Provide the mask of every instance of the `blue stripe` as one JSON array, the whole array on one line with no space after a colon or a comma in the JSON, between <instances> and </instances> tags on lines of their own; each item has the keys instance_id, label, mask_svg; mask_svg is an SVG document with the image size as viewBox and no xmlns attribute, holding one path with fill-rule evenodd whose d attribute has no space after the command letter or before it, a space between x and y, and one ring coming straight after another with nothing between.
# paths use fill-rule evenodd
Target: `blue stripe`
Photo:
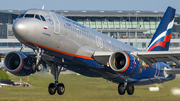
<instances>
[{"instance_id":1,"label":"blue stripe","mask_svg":"<svg viewBox=\"0 0 180 101\"><path fill-rule=\"evenodd\" d=\"M167 35L168 35L172 32L172 28L170 29L166 30L168 29L167 28L167 27L169 23L173 21L175 14L175 9L171 7L168 7L168 8L165 13L156 31L151 41L150 42L149 46L148 44L149 49L151 47L149 47L154 40L161 34L165 31L168 30L167 31L166 34ZM158 43L160 41L159 39Z\"/></svg>"}]
</instances>

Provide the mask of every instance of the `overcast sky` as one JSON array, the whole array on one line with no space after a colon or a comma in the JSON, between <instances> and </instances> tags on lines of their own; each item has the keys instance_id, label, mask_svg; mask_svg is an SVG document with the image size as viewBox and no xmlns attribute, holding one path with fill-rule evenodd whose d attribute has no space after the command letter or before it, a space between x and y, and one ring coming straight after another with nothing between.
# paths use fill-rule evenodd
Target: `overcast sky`
<instances>
[{"instance_id":1,"label":"overcast sky","mask_svg":"<svg viewBox=\"0 0 180 101\"><path fill-rule=\"evenodd\" d=\"M179 14L180 14L180 0L0 0L0 10L24 10L32 8L42 8L43 4L45 7L45 9L50 10L124 10L129 11L127 10L144 11L156 11L165 12L166 8L169 6L170 6L176 9L176 13Z\"/></svg>"}]
</instances>

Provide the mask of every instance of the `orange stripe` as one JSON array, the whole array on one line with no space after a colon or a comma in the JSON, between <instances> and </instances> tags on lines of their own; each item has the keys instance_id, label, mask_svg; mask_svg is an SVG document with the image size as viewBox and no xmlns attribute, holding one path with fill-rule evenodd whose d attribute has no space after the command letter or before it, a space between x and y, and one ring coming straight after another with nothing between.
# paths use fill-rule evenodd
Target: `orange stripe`
<instances>
[{"instance_id":1,"label":"orange stripe","mask_svg":"<svg viewBox=\"0 0 180 101\"><path fill-rule=\"evenodd\" d=\"M146 67L150 67L147 63L145 66ZM154 63L151 64L154 65Z\"/></svg>"},{"instance_id":2,"label":"orange stripe","mask_svg":"<svg viewBox=\"0 0 180 101\"><path fill-rule=\"evenodd\" d=\"M31 44L42 47L47 49L61 53L67 55L74 57L85 58L83 59L95 60L93 58L86 56L79 55L75 55L70 53L65 52L55 49L45 46L34 43L28 42L24 42L22 43L27 43Z\"/></svg>"},{"instance_id":3,"label":"orange stripe","mask_svg":"<svg viewBox=\"0 0 180 101\"><path fill-rule=\"evenodd\" d=\"M13 73L18 73L23 67L24 63L24 59L22 59L22 64L19 70L14 72L10 72ZM23 56L21 55L20 53L21 57Z\"/></svg>"},{"instance_id":4,"label":"orange stripe","mask_svg":"<svg viewBox=\"0 0 180 101\"><path fill-rule=\"evenodd\" d=\"M146 63L145 67L149 67L148 63L147 65Z\"/></svg>"},{"instance_id":5,"label":"orange stripe","mask_svg":"<svg viewBox=\"0 0 180 101\"><path fill-rule=\"evenodd\" d=\"M125 69L121 72L119 73L122 73L126 71L128 69L130 60L128 55L125 51L124 53L127 55L128 59L128 64Z\"/></svg>"}]
</instances>

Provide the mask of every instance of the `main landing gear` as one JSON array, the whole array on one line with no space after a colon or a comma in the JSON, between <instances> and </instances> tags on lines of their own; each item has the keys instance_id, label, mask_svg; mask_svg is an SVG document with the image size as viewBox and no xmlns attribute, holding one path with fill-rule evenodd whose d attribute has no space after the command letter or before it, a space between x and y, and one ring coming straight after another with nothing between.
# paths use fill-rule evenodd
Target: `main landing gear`
<instances>
[{"instance_id":1,"label":"main landing gear","mask_svg":"<svg viewBox=\"0 0 180 101\"><path fill-rule=\"evenodd\" d=\"M54 62L51 67L51 72L55 79L55 83L50 83L48 88L49 94L54 95L56 92L56 90L59 95L63 95L65 91L65 87L63 83L59 83L58 85L58 77L61 71L62 67L58 67Z\"/></svg>"},{"instance_id":2,"label":"main landing gear","mask_svg":"<svg viewBox=\"0 0 180 101\"><path fill-rule=\"evenodd\" d=\"M134 91L134 85L130 83L127 83L127 81L128 77L126 75L125 77L125 82L124 83L120 83L118 87L118 92L120 95L124 95L126 90L128 91L126 92L130 95L133 95Z\"/></svg>"}]
</instances>

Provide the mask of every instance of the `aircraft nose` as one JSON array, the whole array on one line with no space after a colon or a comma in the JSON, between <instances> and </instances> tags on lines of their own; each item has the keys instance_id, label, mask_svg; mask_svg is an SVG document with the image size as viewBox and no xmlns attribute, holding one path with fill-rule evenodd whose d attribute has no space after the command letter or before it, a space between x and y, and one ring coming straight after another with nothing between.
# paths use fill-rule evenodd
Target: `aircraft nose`
<instances>
[{"instance_id":1,"label":"aircraft nose","mask_svg":"<svg viewBox=\"0 0 180 101\"><path fill-rule=\"evenodd\" d=\"M12 30L15 36L20 40L25 36L27 32L27 28L26 23L24 20L18 19L20 20L17 20L13 23Z\"/></svg>"}]
</instances>

